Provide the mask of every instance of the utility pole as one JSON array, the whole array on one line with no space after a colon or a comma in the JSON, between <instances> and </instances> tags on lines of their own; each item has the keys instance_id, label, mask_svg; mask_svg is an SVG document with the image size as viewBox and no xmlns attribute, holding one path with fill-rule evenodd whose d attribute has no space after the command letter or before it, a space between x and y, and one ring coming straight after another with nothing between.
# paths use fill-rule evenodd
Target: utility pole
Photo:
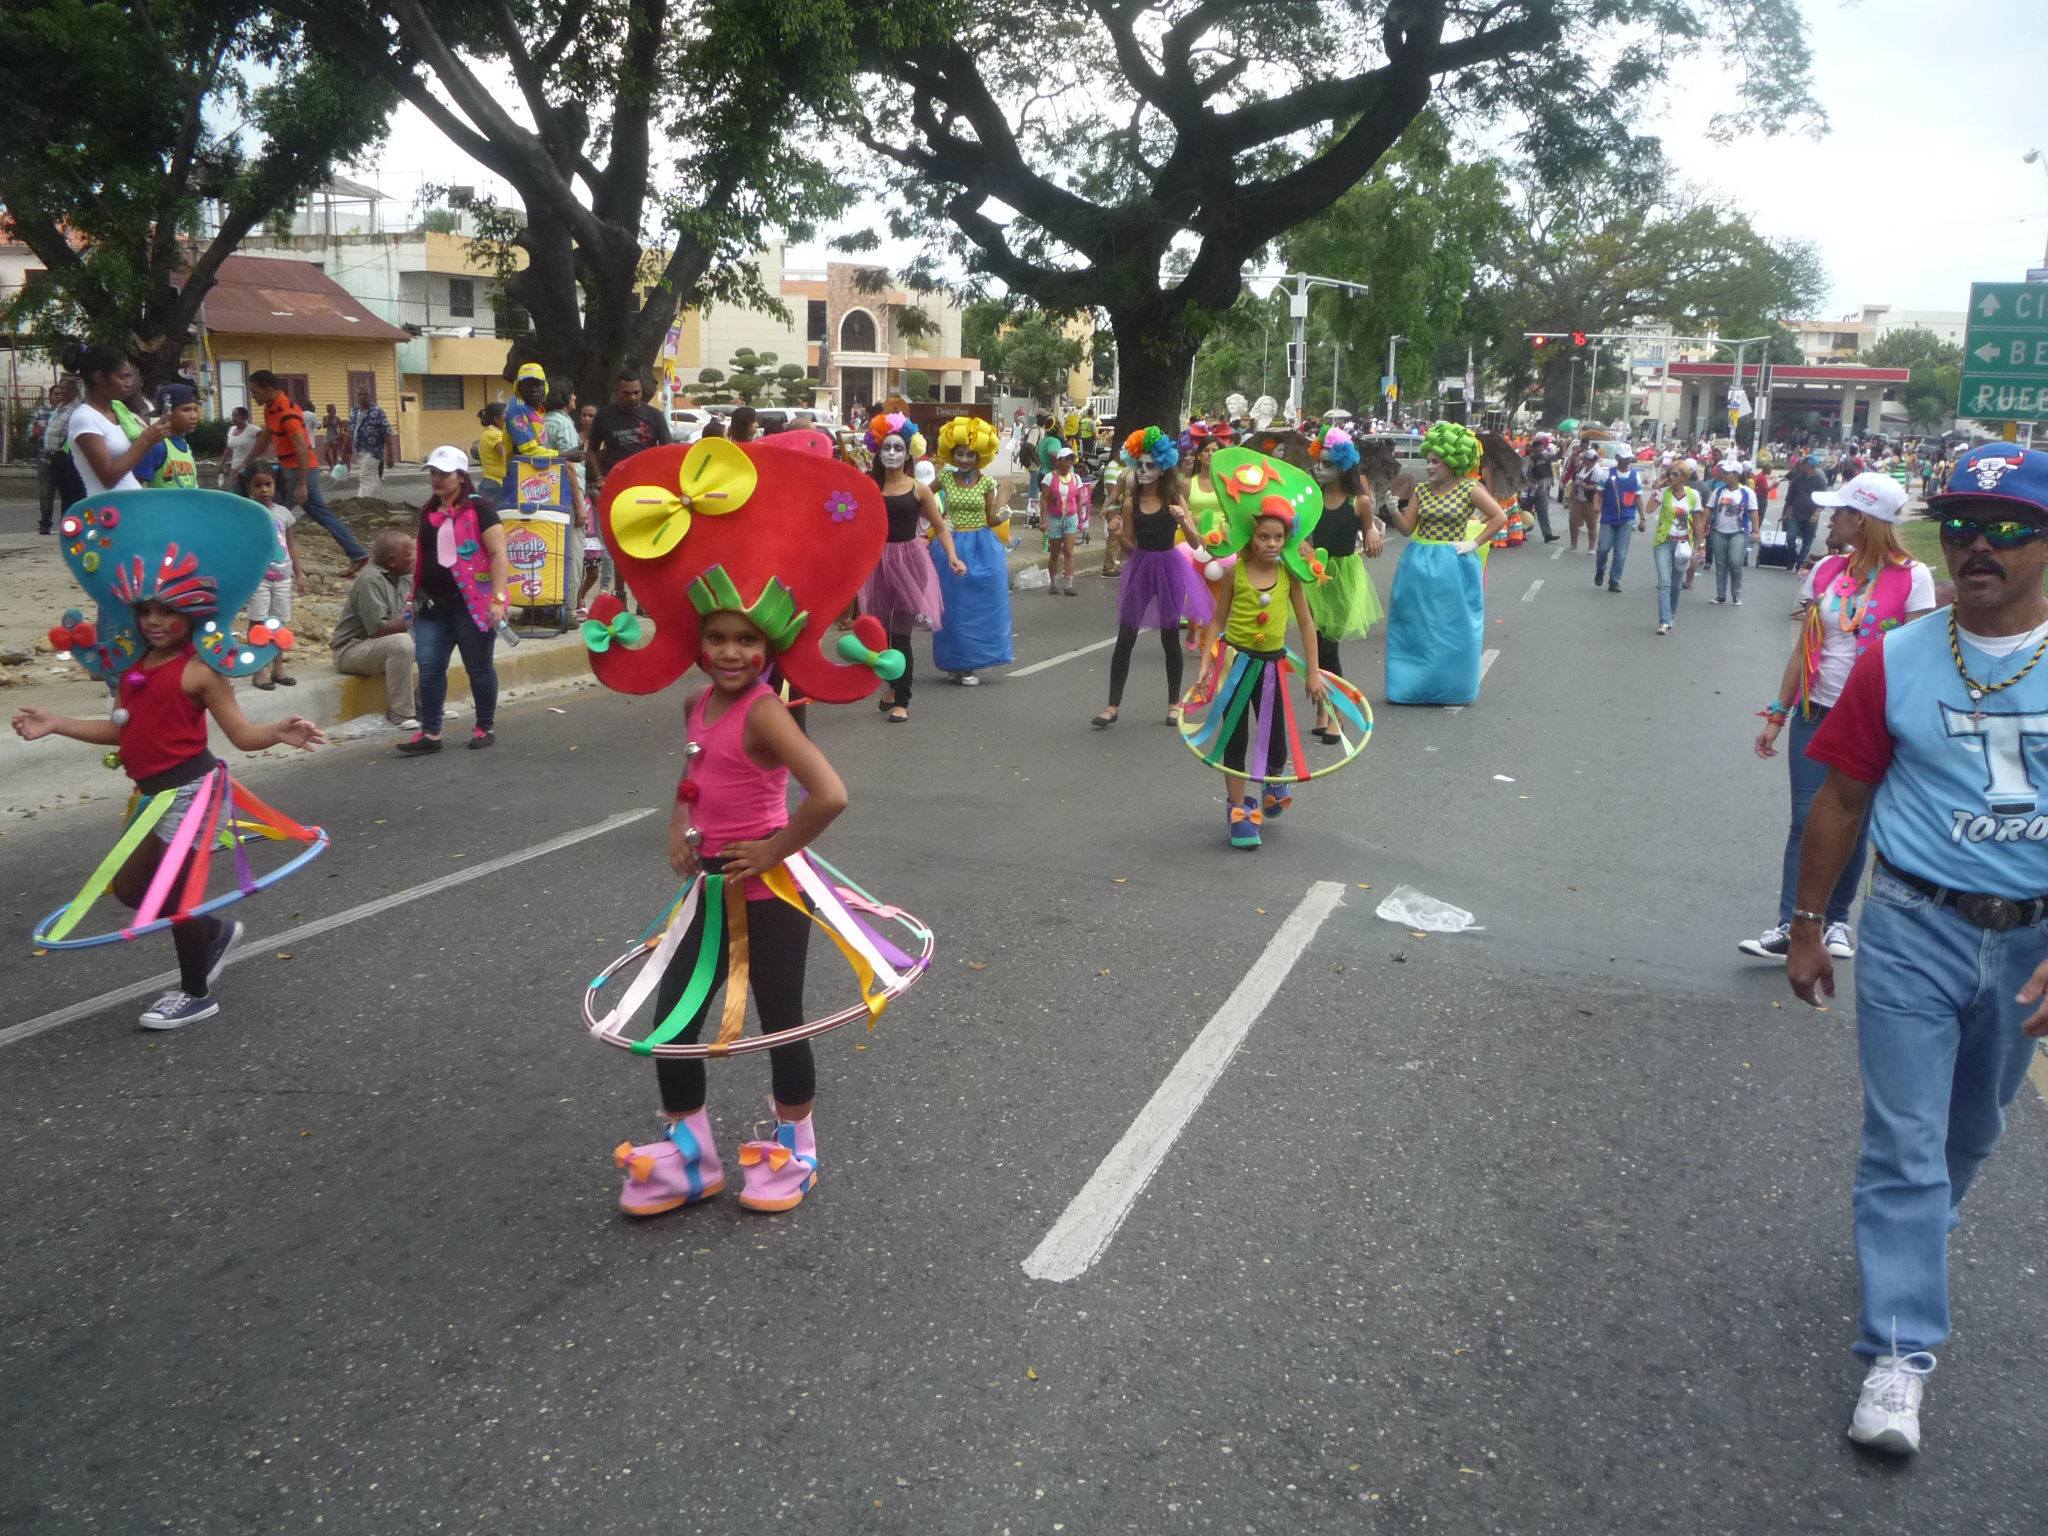
<instances>
[{"instance_id":1,"label":"utility pole","mask_svg":"<svg viewBox=\"0 0 2048 1536\"><path fill-rule=\"evenodd\" d=\"M1295 291L1289 295L1289 308L1293 323L1293 345L1290 359L1288 412L1289 424L1299 426L1305 402L1306 344L1306 322L1308 311L1308 278L1303 275L1298 277Z\"/></svg>"},{"instance_id":2,"label":"utility pole","mask_svg":"<svg viewBox=\"0 0 2048 1536\"><path fill-rule=\"evenodd\" d=\"M1338 399L1337 395L1341 354L1341 342L1333 340L1333 363L1331 397L1331 411L1338 409Z\"/></svg>"},{"instance_id":3,"label":"utility pole","mask_svg":"<svg viewBox=\"0 0 2048 1536\"><path fill-rule=\"evenodd\" d=\"M1391 386L1398 392L1397 357L1398 344L1407 338L1397 333L1389 336L1386 374ZM1394 412L1389 409L1388 416L1389 422L1393 420ZM1398 394L1394 403L1398 403Z\"/></svg>"}]
</instances>

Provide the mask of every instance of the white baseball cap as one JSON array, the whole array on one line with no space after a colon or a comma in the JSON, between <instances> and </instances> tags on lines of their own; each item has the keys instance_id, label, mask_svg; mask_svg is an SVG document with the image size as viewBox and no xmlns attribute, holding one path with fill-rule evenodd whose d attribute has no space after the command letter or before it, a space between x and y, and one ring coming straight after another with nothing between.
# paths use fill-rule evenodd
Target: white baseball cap
<instances>
[{"instance_id":1,"label":"white baseball cap","mask_svg":"<svg viewBox=\"0 0 2048 1536\"><path fill-rule=\"evenodd\" d=\"M1063 445L1056 449L1054 456L1055 459L1064 458L1071 458L1075 456L1074 451L1070 446Z\"/></svg>"},{"instance_id":2,"label":"white baseball cap","mask_svg":"<svg viewBox=\"0 0 2048 1536\"><path fill-rule=\"evenodd\" d=\"M1898 523L1909 496L1904 488L1889 475L1866 471L1835 490L1818 492L1811 497L1816 505L1844 508L1889 523Z\"/></svg>"},{"instance_id":3,"label":"white baseball cap","mask_svg":"<svg viewBox=\"0 0 2048 1536\"><path fill-rule=\"evenodd\" d=\"M457 473L466 471L469 463L468 455L464 449L451 445L442 445L434 449L426 456L425 463L428 468L446 473Z\"/></svg>"}]
</instances>

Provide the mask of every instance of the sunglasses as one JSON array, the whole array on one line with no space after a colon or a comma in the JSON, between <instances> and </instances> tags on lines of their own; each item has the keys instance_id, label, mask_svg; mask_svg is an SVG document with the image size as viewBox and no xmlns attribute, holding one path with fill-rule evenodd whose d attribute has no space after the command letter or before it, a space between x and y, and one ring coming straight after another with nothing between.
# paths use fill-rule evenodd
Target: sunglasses
<instances>
[{"instance_id":1,"label":"sunglasses","mask_svg":"<svg viewBox=\"0 0 2048 1536\"><path fill-rule=\"evenodd\" d=\"M1986 521L1963 518L1949 518L1940 523L1940 538L1943 543L1961 547L1973 545L1980 533L1991 548L1998 550L2014 549L2042 538L2048 529L2035 523L2019 521Z\"/></svg>"}]
</instances>

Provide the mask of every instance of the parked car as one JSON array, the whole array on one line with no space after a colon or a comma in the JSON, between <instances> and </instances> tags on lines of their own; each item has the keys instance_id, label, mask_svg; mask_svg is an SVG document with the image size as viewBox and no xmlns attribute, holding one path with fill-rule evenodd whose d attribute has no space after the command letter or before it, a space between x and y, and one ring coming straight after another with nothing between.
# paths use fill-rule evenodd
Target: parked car
<instances>
[{"instance_id":1,"label":"parked car","mask_svg":"<svg viewBox=\"0 0 2048 1536\"><path fill-rule=\"evenodd\" d=\"M695 443L702 435L704 427L711 417L712 412L700 407L676 407L669 412L669 424L671 435L675 442L683 444Z\"/></svg>"}]
</instances>

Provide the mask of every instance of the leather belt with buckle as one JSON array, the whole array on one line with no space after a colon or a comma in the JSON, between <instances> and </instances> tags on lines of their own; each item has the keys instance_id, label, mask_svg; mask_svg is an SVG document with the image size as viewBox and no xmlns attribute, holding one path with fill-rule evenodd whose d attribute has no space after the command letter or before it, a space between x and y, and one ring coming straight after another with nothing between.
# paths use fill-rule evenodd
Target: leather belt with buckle
<instances>
[{"instance_id":1,"label":"leather belt with buckle","mask_svg":"<svg viewBox=\"0 0 2048 1536\"><path fill-rule=\"evenodd\" d=\"M1952 890L1902 870L1880 854L1877 861L1882 872L1932 900L1939 906L1951 908L1966 921L1990 931L2005 931L2024 926L2035 926L2048 919L2048 897L2038 897L2022 901L1989 894Z\"/></svg>"}]
</instances>

